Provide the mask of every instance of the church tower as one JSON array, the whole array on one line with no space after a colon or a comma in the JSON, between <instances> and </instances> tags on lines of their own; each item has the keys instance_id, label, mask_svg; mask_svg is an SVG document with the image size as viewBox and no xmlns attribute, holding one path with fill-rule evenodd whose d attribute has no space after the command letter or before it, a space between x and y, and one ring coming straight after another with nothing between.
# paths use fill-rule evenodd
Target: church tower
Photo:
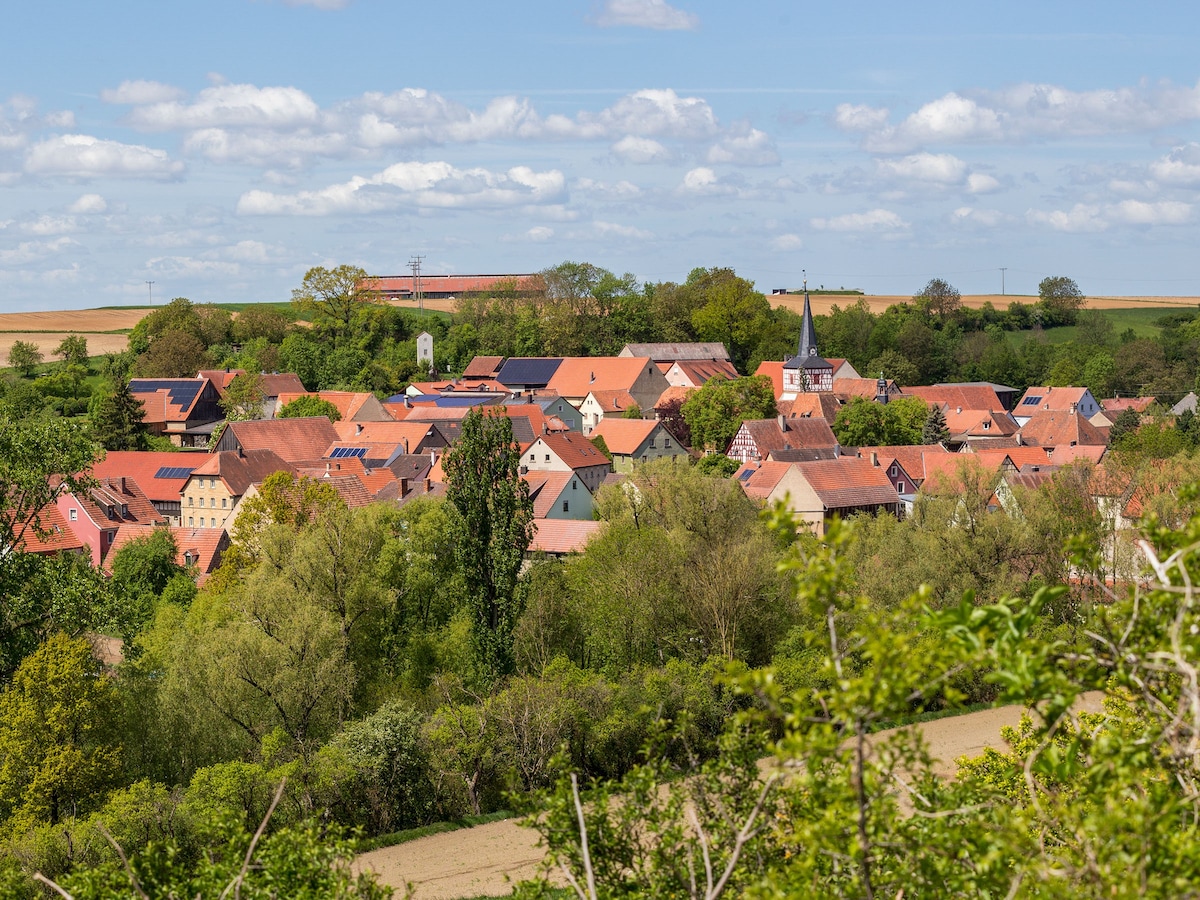
<instances>
[{"instance_id":1,"label":"church tower","mask_svg":"<svg viewBox=\"0 0 1200 900\"><path fill-rule=\"evenodd\" d=\"M797 355L786 361L783 367L783 390L782 399L794 399L799 393L810 392L832 392L833 365L819 355L806 282L804 288L805 295L802 322Z\"/></svg>"}]
</instances>

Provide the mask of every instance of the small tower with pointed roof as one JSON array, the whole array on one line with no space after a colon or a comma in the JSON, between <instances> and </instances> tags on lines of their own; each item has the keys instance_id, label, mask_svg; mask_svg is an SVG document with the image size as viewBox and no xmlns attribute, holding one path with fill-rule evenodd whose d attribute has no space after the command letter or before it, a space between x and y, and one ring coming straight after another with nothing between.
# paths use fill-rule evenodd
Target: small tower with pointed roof
<instances>
[{"instance_id":1,"label":"small tower with pointed roof","mask_svg":"<svg viewBox=\"0 0 1200 900\"><path fill-rule=\"evenodd\" d=\"M786 361L783 366L783 388L782 399L794 399L799 393L810 392L832 392L833 365L819 355L810 301L805 278L804 287L804 304L802 322L797 355Z\"/></svg>"}]
</instances>

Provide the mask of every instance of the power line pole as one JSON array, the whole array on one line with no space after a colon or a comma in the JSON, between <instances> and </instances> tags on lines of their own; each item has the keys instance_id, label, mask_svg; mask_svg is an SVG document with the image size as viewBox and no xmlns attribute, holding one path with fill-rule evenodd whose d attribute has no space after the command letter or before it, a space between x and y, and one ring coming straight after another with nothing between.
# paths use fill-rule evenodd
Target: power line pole
<instances>
[{"instance_id":1,"label":"power line pole","mask_svg":"<svg viewBox=\"0 0 1200 900\"><path fill-rule=\"evenodd\" d=\"M415 255L410 258L409 266L413 272L413 289L417 299L420 311L423 313L423 296L421 280L421 264L424 258L422 255Z\"/></svg>"},{"instance_id":2,"label":"power line pole","mask_svg":"<svg viewBox=\"0 0 1200 900\"><path fill-rule=\"evenodd\" d=\"M1002 296L1005 295L1005 275L1007 267L999 267L1002 275Z\"/></svg>"},{"instance_id":3,"label":"power line pole","mask_svg":"<svg viewBox=\"0 0 1200 900\"><path fill-rule=\"evenodd\" d=\"M153 296L152 289L155 282L153 281L146 281L149 289L149 302L151 307L153 304Z\"/></svg>"}]
</instances>

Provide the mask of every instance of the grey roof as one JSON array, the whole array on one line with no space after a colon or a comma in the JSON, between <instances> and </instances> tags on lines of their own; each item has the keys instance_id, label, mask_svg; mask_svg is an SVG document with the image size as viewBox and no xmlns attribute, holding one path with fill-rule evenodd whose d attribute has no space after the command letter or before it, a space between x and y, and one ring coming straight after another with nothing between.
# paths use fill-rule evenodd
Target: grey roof
<instances>
[{"instance_id":1,"label":"grey roof","mask_svg":"<svg viewBox=\"0 0 1200 900\"><path fill-rule=\"evenodd\" d=\"M797 356L803 358L819 356L815 331L811 310L809 295L806 290L805 296L800 337Z\"/></svg>"},{"instance_id":2,"label":"grey roof","mask_svg":"<svg viewBox=\"0 0 1200 900\"><path fill-rule=\"evenodd\" d=\"M496 380L507 386L516 387L545 387L553 377L562 362L562 358L510 358L497 373Z\"/></svg>"},{"instance_id":3,"label":"grey roof","mask_svg":"<svg viewBox=\"0 0 1200 900\"><path fill-rule=\"evenodd\" d=\"M619 357L647 357L656 362L662 362L686 360L729 360L730 356L724 344L719 342L697 342L693 343L629 343L619 353Z\"/></svg>"},{"instance_id":4,"label":"grey roof","mask_svg":"<svg viewBox=\"0 0 1200 900\"><path fill-rule=\"evenodd\" d=\"M1179 415L1187 410L1191 410L1194 414L1197 410L1198 398L1196 392L1190 392L1171 408L1173 415Z\"/></svg>"}]
</instances>

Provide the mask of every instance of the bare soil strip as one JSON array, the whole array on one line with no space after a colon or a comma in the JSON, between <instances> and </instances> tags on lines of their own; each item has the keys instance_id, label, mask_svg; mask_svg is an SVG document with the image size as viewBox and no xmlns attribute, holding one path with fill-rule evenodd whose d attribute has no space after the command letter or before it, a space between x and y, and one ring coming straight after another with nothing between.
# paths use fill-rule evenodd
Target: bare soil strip
<instances>
[{"instance_id":1,"label":"bare soil strip","mask_svg":"<svg viewBox=\"0 0 1200 900\"><path fill-rule=\"evenodd\" d=\"M407 883L412 885L414 900L452 900L465 897L509 895L515 882L535 876L544 856L536 831L519 826L513 819L447 833L437 834L392 847L379 849L360 856L355 866L376 873L381 883L394 887L401 896ZM1019 706L1007 706L919 724L936 764L937 773L947 778L955 774L957 758L979 756L986 747L1002 747L1001 727L1017 725L1024 710ZM1086 694L1079 708L1098 712L1102 697L1100 693Z\"/></svg>"}]
</instances>

